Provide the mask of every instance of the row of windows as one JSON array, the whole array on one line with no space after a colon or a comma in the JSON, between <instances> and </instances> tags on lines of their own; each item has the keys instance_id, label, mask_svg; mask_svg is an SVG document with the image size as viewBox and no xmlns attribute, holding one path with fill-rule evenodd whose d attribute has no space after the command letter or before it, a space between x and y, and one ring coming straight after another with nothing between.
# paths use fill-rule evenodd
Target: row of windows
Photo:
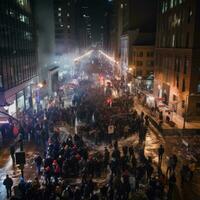
<instances>
[{"instance_id":1,"label":"row of windows","mask_svg":"<svg viewBox=\"0 0 200 200\"><path fill-rule=\"evenodd\" d=\"M23 55L10 57L10 55L6 56L1 56L1 68L0 70L3 75L3 81L4 89L6 89L6 90L24 82L25 81L29 80L34 76L37 74L36 60L36 56L33 54L26 54L28 55Z\"/></svg>"},{"instance_id":2,"label":"row of windows","mask_svg":"<svg viewBox=\"0 0 200 200\"><path fill-rule=\"evenodd\" d=\"M15 1L0 1L0 39L1 37L0 44L0 73L2 82L0 85L0 87L6 90L18 85L33 78L37 73L37 65L35 37L33 30L33 24L30 16L26 12L23 8L27 7L27 0L19 0Z\"/></svg>"},{"instance_id":3,"label":"row of windows","mask_svg":"<svg viewBox=\"0 0 200 200\"><path fill-rule=\"evenodd\" d=\"M177 6L177 5L181 5L184 1L185 0L164 0L161 4L161 12L164 13L168 11L168 10Z\"/></svg>"},{"instance_id":4,"label":"row of windows","mask_svg":"<svg viewBox=\"0 0 200 200\"><path fill-rule=\"evenodd\" d=\"M191 42L190 33L188 32L184 33L178 32L170 34L168 33L166 34L162 33L162 38L160 33L160 37L158 37L158 47L164 47L181 48L190 48L191 46Z\"/></svg>"},{"instance_id":5,"label":"row of windows","mask_svg":"<svg viewBox=\"0 0 200 200\"><path fill-rule=\"evenodd\" d=\"M135 52L134 50L133 55L135 58L136 56L139 57L143 57L144 56L144 52L140 51L141 52ZM153 57L154 56L154 52L152 51L148 52L150 51L146 52L146 57Z\"/></svg>"},{"instance_id":6,"label":"row of windows","mask_svg":"<svg viewBox=\"0 0 200 200\"><path fill-rule=\"evenodd\" d=\"M154 65L154 61L146 61L146 66L151 67L155 66ZM144 62L142 61L137 61L136 64L138 66L143 66Z\"/></svg>"},{"instance_id":7,"label":"row of windows","mask_svg":"<svg viewBox=\"0 0 200 200\"><path fill-rule=\"evenodd\" d=\"M187 25L191 23L193 18L193 11L191 7L184 7L177 10L176 13L169 13L168 15L162 16L160 22L158 22L158 31L162 31L165 32L170 31L175 28L182 27L182 25Z\"/></svg>"},{"instance_id":8,"label":"row of windows","mask_svg":"<svg viewBox=\"0 0 200 200\"><path fill-rule=\"evenodd\" d=\"M154 73L151 71L146 71L139 69L137 69L136 72L136 74L134 75L139 76L144 76L142 75L147 74L148 76Z\"/></svg>"}]
</instances>

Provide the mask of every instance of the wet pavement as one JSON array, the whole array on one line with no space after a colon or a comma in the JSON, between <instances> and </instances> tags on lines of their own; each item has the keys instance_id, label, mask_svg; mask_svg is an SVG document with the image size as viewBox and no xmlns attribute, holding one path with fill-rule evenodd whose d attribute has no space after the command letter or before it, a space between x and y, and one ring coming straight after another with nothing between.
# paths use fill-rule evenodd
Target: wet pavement
<instances>
[{"instance_id":1,"label":"wet pavement","mask_svg":"<svg viewBox=\"0 0 200 200\"><path fill-rule=\"evenodd\" d=\"M200 170L194 173L194 177L191 183L186 184L181 187L180 184L180 178L179 173L182 163L188 162L187 159L189 157L187 151L182 143L182 139L177 136L169 136L163 137L151 130L150 128L146 137L145 146L145 152L146 156L151 156L153 161L156 165L158 161L157 154L157 150L160 144L163 144L165 149L164 160L162 166L163 173L166 171L166 165L168 157L173 153L178 155L178 163L177 167L176 174L178 178L177 185L176 196L175 200L180 200L178 199L187 200L200 200ZM11 159L9 155L9 150L5 148L1 151L0 172L0 199L6 199L6 193L5 188L2 183L7 173L14 179L14 185L18 183L21 172L16 166L13 170ZM34 162L34 157L37 152L41 152L41 149L33 144L25 144L26 158L27 162L25 166L24 173L25 179L28 180L36 177L36 174ZM124 145L132 146L130 145L137 146L138 144L138 138L137 133L125 139L123 138L118 141L120 150ZM85 144L91 148L91 152L98 151L103 151L106 144L103 143L96 145L88 139L85 138ZM61 132L60 136L61 140L65 140L69 132L74 133L74 129L69 126L65 124L64 126L60 127ZM185 135L185 140L189 141L190 144L196 145L195 148L200 148L198 145L200 141L200 137L187 137L187 139ZM106 180L106 176L99 179L94 180L102 185ZM77 183L81 180L79 178L71 180L71 182Z\"/></svg>"}]
</instances>

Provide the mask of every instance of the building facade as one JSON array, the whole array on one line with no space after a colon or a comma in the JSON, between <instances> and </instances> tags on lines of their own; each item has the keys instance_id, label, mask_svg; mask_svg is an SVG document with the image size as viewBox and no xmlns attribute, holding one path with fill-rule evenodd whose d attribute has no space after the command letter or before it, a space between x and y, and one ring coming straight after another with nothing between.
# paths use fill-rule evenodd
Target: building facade
<instances>
[{"instance_id":1,"label":"building facade","mask_svg":"<svg viewBox=\"0 0 200 200\"><path fill-rule=\"evenodd\" d=\"M130 67L131 68L134 69L133 56L133 49L134 45L138 47L137 41L139 37L140 41L142 36L148 34L153 35L153 33L155 38L156 22L156 0L151 1L145 0L121 0L118 4L118 25L119 43L121 74L125 77ZM145 38L143 41L144 45L148 46L149 45L149 41L145 41Z\"/></svg>"},{"instance_id":2,"label":"building facade","mask_svg":"<svg viewBox=\"0 0 200 200\"><path fill-rule=\"evenodd\" d=\"M79 53L84 53L86 49L92 45L92 23L90 14L89 10L89 6L88 1L81 0L77 0L76 5L76 35L78 43L79 51Z\"/></svg>"},{"instance_id":3,"label":"building facade","mask_svg":"<svg viewBox=\"0 0 200 200\"><path fill-rule=\"evenodd\" d=\"M10 115L15 115L18 111L22 111L29 108L32 104L32 86L34 82L37 75L37 53L36 49L37 45L34 25L32 14L32 6L31 1L27 0L7 0L5 1L0 1L0 38L1 36L0 45L0 97L1 102L0 109L4 111L6 110Z\"/></svg>"},{"instance_id":4,"label":"building facade","mask_svg":"<svg viewBox=\"0 0 200 200\"><path fill-rule=\"evenodd\" d=\"M132 53L133 51L133 68L130 68L131 73L133 73L135 84L136 87L141 89L144 90L152 91L153 87L153 82L154 64L154 54L155 48L154 46L142 45L137 45L139 46L134 45L133 48Z\"/></svg>"},{"instance_id":5,"label":"building facade","mask_svg":"<svg viewBox=\"0 0 200 200\"><path fill-rule=\"evenodd\" d=\"M54 12L55 32L55 53L57 56L61 56L68 53L73 51L76 46L75 27L76 26L75 21L76 17L75 16L76 0L54 0Z\"/></svg>"},{"instance_id":6,"label":"building facade","mask_svg":"<svg viewBox=\"0 0 200 200\"><path fill-rule=\"evenodd\" d=\"M154 93L157 98L161 99L162 103L178 115L181 120L192 120L200 118L200 95L199 97L200 89L200 57L199 59L200 51L200 40L199 36L200 30L200 0L160 0L158 6L156 48L155 82L154 87Z\"/></svg>"}]
</instances>

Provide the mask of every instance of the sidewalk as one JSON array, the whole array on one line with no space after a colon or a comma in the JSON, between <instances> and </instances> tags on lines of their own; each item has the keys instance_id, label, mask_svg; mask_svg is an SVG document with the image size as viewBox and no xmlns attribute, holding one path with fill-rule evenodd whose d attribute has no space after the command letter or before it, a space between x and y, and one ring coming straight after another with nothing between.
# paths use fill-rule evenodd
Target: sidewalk
<instances>
[{"instance_id":1,"label":"sidewalk","mask_svg":"<svg viewBox=\"0 0 200 200\"><path fill-rule=\"evenodd\" d=\"M197 135L195 134L200 134L200 122L185 122L185 129L183 129L183 119L178 115L174 113L173 112L173 116L172 120L175 124L174 128L167 123L166 122L166 116L164 113L163 118L164 118L162 126L162 133L165 134L183 134L181 133L192 135L192 134ZM148 108L141 105L138 101L138 99L134 99L135 106L134 107L137 111L142 112L142 111L148 115L158 124L159 119L158 118L157 116L153 116L151 112Z\"/></svg>"}]
</instances>

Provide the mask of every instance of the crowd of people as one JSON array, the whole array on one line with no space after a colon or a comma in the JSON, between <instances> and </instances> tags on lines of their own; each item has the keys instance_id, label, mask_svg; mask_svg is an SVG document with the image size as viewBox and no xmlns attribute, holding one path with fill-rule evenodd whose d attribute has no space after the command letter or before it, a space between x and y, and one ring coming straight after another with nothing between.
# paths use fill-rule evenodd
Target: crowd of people
<instances>
[{"instance_id":1,"label":"crowd of people","mask_svg":"<svg viewBox=\"0 0 200 200\"><path fill-rule=\"evenodd\" d=\"M172 199L176 182L176 176L175 171L177 162L177 158L174 154L169 158L167 172L163 173L161 169L163 157L165 151L162 145L158 148L158 165L153 162L151 157L146 157L144 151L144 144L149 124L149 119L143 112L140 114L133 110L121 118L112 116L119 112L113 107L101 104L105 99L99 97L95 90L87 93L85 92L73 99L73 106L65 108L60 104L51 106L49 109L40 110L39 112L27 113L27 117L20 126L20 134L19 141L21 150L23 150L23 141L34 141L38 146L42 147L42 151L35 156L34 160L37 176L31 181L27 181L24 177L20 177L19 183L13 187L13 182L11 177L7 176L3 183L7 191L7 197L11 199L33 200L37 199L40 200L82 200L130 200L134 199L147 200L164 199L162 198ZM84 142L82 131L77 134L68 135L65 140L61 140L60 133L54 126L59 122L64 121L74 127L76 118L79 121L84 121L89 125L88 134L91 129L97 130L98 134L94 134L93 140L105 142L109 137L110 147L105 146L104 150L93 149ZM121 149L118 144L118 139L123 136L126 137L130 134L138 134L138 146L123 146ZM119 107L121 113L124 108L123 114L127 112L128 104L121 100ZM15 149L16 144L12 144L10 148L10 153L14 165L15 161ZM186 167L182 169L182 181L185 182L184 173L188 170ZM107 128L112 125L114 129L110 135ZM9 126L14 126L11 122Z\"/></svg>"}]
</instances>

